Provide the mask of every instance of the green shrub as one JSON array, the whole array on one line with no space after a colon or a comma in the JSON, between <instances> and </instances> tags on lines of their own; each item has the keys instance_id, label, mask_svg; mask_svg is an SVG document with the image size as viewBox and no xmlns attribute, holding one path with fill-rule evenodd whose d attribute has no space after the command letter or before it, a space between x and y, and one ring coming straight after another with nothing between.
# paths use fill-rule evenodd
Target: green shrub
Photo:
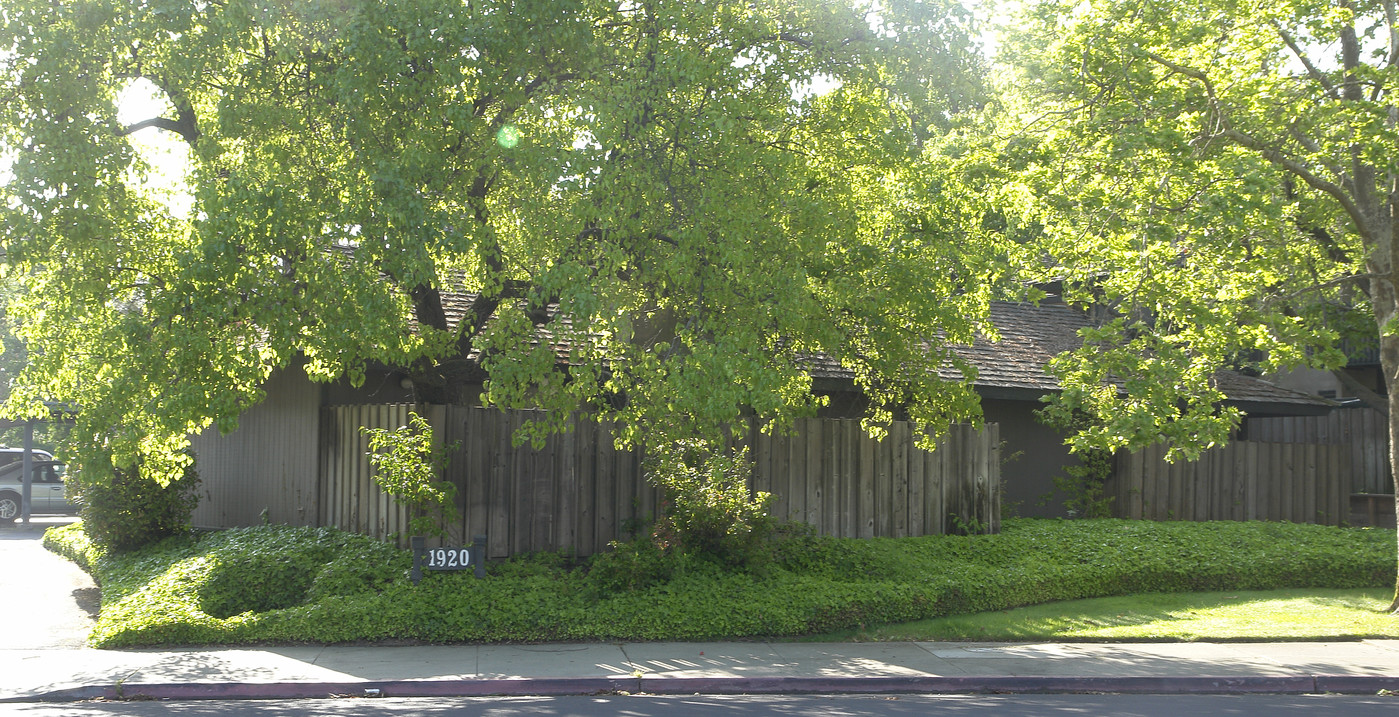
<instances>
[{"instance_id":1,"label":"green shrub","mask_svg":"<svg viewBox=\"0 0 1399 717\"><path fill-rule=\"evenodd\" d=\"M376 591L403 577L411 566L411 556L392 546L366 537L325 528L275 527L231 529L212 534L200 543L200 552L207 557L209 573L197 591L200 609L211 617L226 618L250 612L261 613L287 608L326 598Z\"/></svg>"},{"instance_id":2,"label":"green shrub","mask_svg":"<svg viewBox=\"0 0 1399 717\"><path fill-rule=\"evenodd\" d=\"M664 490L665 503L651 535L652 540L663 553L676 548L683 552L708 554L729 565L745 565L754 559L774 526L768 512L773 497L765 492L752 493L746 483L753 470L745 448L733 452L716 448L699 441L678 441L652 450L647 453L648 480Z\"/></svg>"},{"instance_id":3,"label":"green shrub","mask_svg":"<svg viewBox=\"0 0 1399 717\"><path fill-rule=\"evenodd\" d=\"M373 479L384 491L407 506L411 514L409 529L411 535L448 537L448 527L457 519L456 488L451 482L437 479L458 444L434 448L432 428L426 419L415 412L410 412L408 425L393 430L361 428L368 439L369 461L374 469Z\"/></svg>"},{"instance_id":4,"label":"green shrub","mask_svg":"<svg viewBox=\"0 0 1399 717\"><path fill-rule=\"evenodd\" d=\"M612 542L608 551L593 557L586 572L589 589L598 595L612 595L670 582L694 572L709 573L738 570L760 573L772 559L773 538L779 535L768 513L772 495L765 493L752 494L746 484L752 469L745 450L734 452L719 451L700 441L680 441L647 452L647 479L663 490L662 513L651 525L637 526L633 540Z\"/></svg>"},{"instance_id":5,"label":"green shrub","mask_svg":"<svg viewBox=\"0 0 1399 717\"><path fill-rule=\"evenodd\" d=\"M1066 466L1063 475L1053 476L1052 481L1055 489L1065 495L1064 506L1071 517L1092 518L1109 518L1112 514L1111 505L1115 497L1106 495L1104 487L1114 472L1114 452L1101 449L1088 449L1076 453L1079 459L1078 464ZM1081 411L1053 403L1035 412L1037 420L1067 435L1077 434L1093 426L1095 418ZM1040 505L1047 505L1053 497L1052 491L1041 498Z\"/></svg>"},{"instance_id":6,"label":"green shrub","mask_svg":"<svg viewBox=\"0 0 1399 717\"><path fill-rule=\"evenodd\" d=\"M140 467L118 468L105 458L85 461L69 483L78 503L85 532L91 540L117 551L131 550L189 530L191 515L198 502L197 488L199 480L191 455L183 473L166 486L142 475Z\"/></svg>"},{"instance_id":7,"label":"green shrub","mask_svg":"<svg viewBox=\"0 0 1399 717\"><path fill-rule=\"evenodd\" d=\"M310 602L333 596L345 596L382 590L405 575L411 568L411 555L391 545L356 535L340 534L341 538L327 551L329 556L318 569L306 592L305 599Z\"/></svg>"},{"instance_id":8,"label":"green shrub","mask_svg":"<svg viewBox=\"0 0 1399 717\"><path fill-rule=\"evenodd\" d=\"M590 561L588 575L589 586L598 594L612 594L640 589L668 581L675 574L680 553L664 550L658 542L647 537L643 537L625 542L614 541L606 552L597 555Z\"/></svg>"},{"instance_id":9,"label":"green shrub","mask_svg":"<svg viewBox=\"0 0 1399 717\"><path fill-rule=\"evenodd\" d=\"M302 560L289 560L266 554L246 559L210 564L211 577L200 592L200 608L208 615L218 618L227 618L247 612L265 612L301 604L305 599L319 565L309 566Z\"/></svg>"},{"instance_id":10,"label":"green shrub","mask_svg":"<svg viewBox=\"0 0 1399 717\"><path fill-rule=\"evenodd\" d=\"M82 522L78 521L67 525L53 527L46 530L42 539L42 543L46 549L67 558L92 575L98 574L97 565L105 554L105 550L101 546L90 539Z\"/></svg>"},{"instance_id":11,"label":"green shrub","mask_svg":"<svg viewBox=\"0 0 1399 717\"><path fill-rule=\"evenodd\" d=\"M1065 495L1064 505L1070 515L1085 518L1107 518L1112 516L1112 504L1114 497L1105 494L1105 483L1113 475L1113 452L1099 449L1089 449L1079 453L1080 463L1064 467L1064 475L1052 477L1053 486Z\"/></svg>"},{"instance_id":12,"label":"green shrub","mask_svg":"<svg viewBox=\"0 0 1399 717\"><path fill-rule=\"evenodd\" d=\"M578 562L556 553L521 556L491 565L484 580L465 572L429 572L418 586L409 582L410 553L364 537L326 528L259 527L172 538L135 550L114 554L86 539L81 524L49 530L44 544L86 563L103 589L102 609L91 640L98 646L407 640L435 642L522 642L552 640L702 640L801 635L1070 599L1139 593L1302 587L1381 587L1393 584L1395 531L1271 523L1158 523L1111 520L1014 520L1005 521L1002 534L859 540L819 537L801 529L769 540L760 571L734 566L702 553L675 552L662 560L655 544L644 540Z\"/></svg>"}]
</instances>

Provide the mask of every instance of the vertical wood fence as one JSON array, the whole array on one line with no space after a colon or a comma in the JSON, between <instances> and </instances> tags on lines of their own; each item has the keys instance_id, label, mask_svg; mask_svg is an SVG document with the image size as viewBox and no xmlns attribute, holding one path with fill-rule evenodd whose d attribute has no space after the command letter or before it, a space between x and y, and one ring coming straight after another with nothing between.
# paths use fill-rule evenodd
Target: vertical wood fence
<instances>
[{"instance_id":1,"label":"vertical wood fence","mask_svg":"<svg viewBox=\"0 0 1399 717\"><path fill-rule=\"evenodd\" d=\"M798 421L793 435L764 436L753 423L741 427L735 442L749 447L754 466L749 489L774 493L773 514L778 518L809 523L821 534L848 537L902 537L958 531L994 532L999 530L999 436L994 423L979 432L968 426L953 426L932 453L917 448L909 423L895 423L884 442L868 438L855 420L806 419ZM542 449L512 445L511 435L538 412L432 406L432 421L444 446L460 442L443 477L457 485L460 522L451 529L455 540L486 533L490 558L541 550L565 550L582 556L603 550L610 541L625 537L638 522L656 517L661 496L643 477L640 451L617 451L607 426L574 417L569 431L552 437ZM328 407L323 411L321 460L324 524L383 537L405 535L408 514L373 484L361 427L394 428L406 424L410 405Z\"/></svg>"},{"instance_id":2,"label":"vertical wood fence","mask_svg":"<svg viewBox=\"0 0 1399 717\"><path fill-rule=\"evenodd\" d=\"M1345 445L1348 451L1346 463L1351 473L1353 491L1358 493L1389 494L1394 490L1388 456L1388 427L1386 418L1381 412L1369 407L1338 408L1324 416L1249 418L1245 420L1245 440L1272 443L1307 443Z\"/></svg>"},{"instance_id":3,"label":"vertical wood fence","mask_svg":"<svg viewBox=\"0 0 1399 717\"><path fill-rule=\"evenodd\" d=\"M894 422L886 438L879 442L866 435L858 420L832 419L800 419L790 436L766 436L750 425L749 438L755 464L754 489L774 494L773 514L779 518L813 525L820 534L842 537L902 537L960 532L1000 532L1000 467L998 426L988 423L980 433L970 425L953 425L939 440L936 451L919 450L910 423Z\"/></svg>"},{"instance_id":4,"label":"vertical wood fence","mask_svg":"<svg viewBox=\"0 0 1399 717\"><path fill-rule=\"evenodd\" d=\"M415 407L407 404L386 405L334 406L322 409L320 433L319 486L321 497L321 524L382 538L397 537L405 546L410 518L407 510L382 492L371 476L371 468L367 460L368 440L361 428L393 429L408 424L408 414Z\"/></svg>"},{"instance_id":5,"label":"vertical wood fence","mask_svg":"<svg viewBox=\"0 0 1399 717\"><path fill-rule=\"evenodd\" d=\"M1166 463L1164 446L1155 446L1132 454L1119 453L1116 472L1104 487L1107 495L1114 497L1114 513L1117 517L1156 520L1271 520L1338 525L1348 519L1351 488L1349 469L1349 447L1338 445L1240 441L1205 452L1197 461Z\"/></svg>"}]
</instances>

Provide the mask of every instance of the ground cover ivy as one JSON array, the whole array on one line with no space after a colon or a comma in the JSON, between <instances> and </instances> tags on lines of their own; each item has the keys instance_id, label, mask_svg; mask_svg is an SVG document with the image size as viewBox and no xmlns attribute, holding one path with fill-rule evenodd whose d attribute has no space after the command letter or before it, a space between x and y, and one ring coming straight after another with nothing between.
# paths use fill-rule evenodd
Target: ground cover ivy
<instances>
[{"instance_id":1,"label":"ground cover ivy","mask_svg":"<svg viewBox=\"0 0 1399 717\"><path fill-rule=\"evenodd\" d=\"M103 589L102 609L91 639L96 646L405 640L432 642L515 642L567 640L694 640L800 635L1071 599L1148 592L1386 586L1395 556L1395 531L1276 523L1161 523L1107 519L1067 521L1009 520L1000 534L863 540L826 538L791 530L769 544L767 558L742 568L689 555L661 578L631 583L616 580L616 552L578 561L554 554L530 555L491 565L485 580L463 573L429 573L418 586L409 582L410 554L372 539L328 528L254 527L172 538L133 552L112 553L89 541L79 524L49 530L44 544L89 569Z\"/></svg>"}]
</instances>

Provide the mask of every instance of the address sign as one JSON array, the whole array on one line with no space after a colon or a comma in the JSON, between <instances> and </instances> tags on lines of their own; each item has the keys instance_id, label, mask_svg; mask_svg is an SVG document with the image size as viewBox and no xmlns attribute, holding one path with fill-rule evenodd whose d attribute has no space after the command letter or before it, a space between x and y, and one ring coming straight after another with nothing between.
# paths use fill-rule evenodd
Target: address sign
<instances>
[{"instance_id":1,"label":"address sign","mask_svg":"<svg viewBox=\"0 0 1399 717\"><path fill-rule=\"evenodd\" d=\"M413 559L411 578L415 585L421 580L424 570L439 571L473 570L476 578L485 577L485 557L486 536L473 536L473 544L467 548L462 546L427 548L425 538L420 536L410 537L410 543Z\"/></svg>"}]
</instances>

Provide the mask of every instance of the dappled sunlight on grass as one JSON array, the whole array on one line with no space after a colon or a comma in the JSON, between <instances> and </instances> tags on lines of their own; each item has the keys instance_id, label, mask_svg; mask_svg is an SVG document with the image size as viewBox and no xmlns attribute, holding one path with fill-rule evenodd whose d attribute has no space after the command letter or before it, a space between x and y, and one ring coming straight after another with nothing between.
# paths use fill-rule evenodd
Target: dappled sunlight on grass
<instances>
[{"instance_id":1,"label":"dappled sunlight on grass","mask_svg":"<svg viewBox=\"0 0 1399 717\"><path fill-rule=\"evenodd\" d=\"M1399 638L1399 617L1384 612L1391 596L1383 589L1351 590L1307 590L1237 591L1208 593L1150 594L1060 602L1009 610L950 617L877 627L829 637L862 640L998 640L1169 641L1352 639L1372 637Z\"/></svg>"}]
</instances>

